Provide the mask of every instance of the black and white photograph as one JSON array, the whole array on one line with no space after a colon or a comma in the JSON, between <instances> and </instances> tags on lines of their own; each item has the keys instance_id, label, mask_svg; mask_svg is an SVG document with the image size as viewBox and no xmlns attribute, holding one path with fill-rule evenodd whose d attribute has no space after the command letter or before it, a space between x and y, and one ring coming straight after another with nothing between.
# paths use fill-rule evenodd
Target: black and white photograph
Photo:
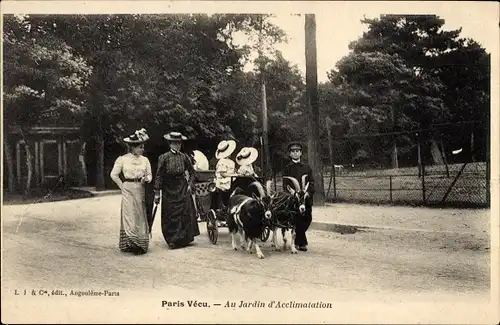
<instances>
[{"instance_id":1,"label":"black and white photograph","mask_svg":"<svg viewBox=\"0 0 500 325\"><path fill-rule=\"evenodd\" d=\"M259 1L3 1L2 5L2 116L1 295L2 323L242 324L397 323L491 324L499 322L499 79L499 6L497 2Z\"/></svg>"}]
</instances>

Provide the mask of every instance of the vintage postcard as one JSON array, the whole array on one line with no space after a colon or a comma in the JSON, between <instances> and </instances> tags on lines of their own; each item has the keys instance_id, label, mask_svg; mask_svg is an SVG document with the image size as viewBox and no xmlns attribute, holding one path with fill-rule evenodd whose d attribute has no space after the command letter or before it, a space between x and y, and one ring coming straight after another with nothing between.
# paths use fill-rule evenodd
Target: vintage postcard
<instances>
[{"instance_id":1,"label":"vintage postcard","mask_svg":"<svg viewBox=\"0 0 500 325\"><path fill-rule=\"evenodd\" d=\"M499 322L499 37L499 6L496 2L338 1L2 1L2 169L1 244L2 323L34 323L235 324L404 323L490 324Z\"/></svg>"}]
</instances>

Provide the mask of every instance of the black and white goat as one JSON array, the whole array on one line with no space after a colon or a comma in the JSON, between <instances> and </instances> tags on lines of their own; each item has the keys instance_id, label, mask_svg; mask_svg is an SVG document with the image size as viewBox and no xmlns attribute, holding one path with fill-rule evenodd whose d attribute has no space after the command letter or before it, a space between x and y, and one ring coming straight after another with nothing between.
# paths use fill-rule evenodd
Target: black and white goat
<instances>
[{"instance_id":1,"label":"black and white goat","mask_svg":"<svg viewBox=\"0 0 500 325\"><path fill-rule=\"evenodd\" d=\"M282 177L285 179L289 179L294 186L293 187L287 186L287 192L281 192L273 201L273 229L272 245L277 250L286 250L287 246L287 241L286 234L289 230L291 234L291 254L298 254L295 244L296 232L296 227L303 217L306 211L306 204L308 204L309 196L308 190L309 182L305 183L307 175L302 175L303 190L301 187L297 179L292 177L286 176ZM280 248L277 242L277 229L280 228L281 230L283 241L283 246Z\"/></svg>"},{"instance_id":2,"label":"black and white goat","mask_svg":"<svg viewBox=\"0 0 500 325\"><path fill-rule=\"evenodd\" d=\"M240 193L237 188L231 195L228 206L229 213L228 226L232 239L232 248L237 251L236 234L238 232L240 239L240 245L243 250L245 246L246 241L246 251L251 254L252 252L252 247L255 246L257 257L261 259L265 257L264 256L257 242L261 237L262 232L271 219L272 214L264 200L257 195L252 195L252 197Z\"/></svg>"}]
</instances>

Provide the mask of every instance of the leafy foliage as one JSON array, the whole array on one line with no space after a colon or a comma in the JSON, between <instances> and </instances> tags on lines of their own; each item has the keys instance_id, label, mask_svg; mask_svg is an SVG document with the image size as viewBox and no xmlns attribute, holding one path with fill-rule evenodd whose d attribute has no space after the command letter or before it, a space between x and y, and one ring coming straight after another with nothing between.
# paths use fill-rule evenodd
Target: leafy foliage
<instances>
[{"instance_id":1,"label":"leafy foliage","mask_svg":"<svg viewBox=\"0 0 500 325\"><path fill-rule=\"evenodd\" d=\"M464 40L459 37L461 30L443 31L444 20L434 15L383 15L378 19L363 19L362 23L368 24L368 31L360 38L349 45L351 52L336 64L336 68L329 73L329 91L325 94L323 111L335 121L345 135L372 134L415 129L426 129L435 124L453 121L469 121L477 117L483 120L481 124L485 126L488 122L486 116L489 109L489 58L484 49L471 40ZM415 141L409 133L390 137L348 141L351 150L342 150L340 161L349 162L356 158L388 164L388 157L392 151L392 139L397 142L400 153L405 154L416 150ZM429 139L449 138L456 137L456 129L424 134ZM455 143L460 146L467 145L466 136L462 136ZM384 155L378 155L381 147Z\"/></svg>"},{"instance_id":2,"label":"leafy foliage","mask_svg":"<svg viewBox=\"0 0 500 325\"><path fill-rule=\"evenodd\" d=\"M5 103L4 107L5 121L10 125L25 128L39 124L77 124L78 119L85 115L85 107L84 94L88 85L88 80L92 70L83 58L75 54L71 47L56 38L50 37L38 38L34 36L37 32L32 25L18 17L11 15L6 15L4 21L4 77L5 82L4 95Z\"/></svg>"},{"instance_id":3,"label":"leafy foliage","mask_svg":"<svg viewBox=\"0 0 500 325\"><path fill-rule=\"evenodd\" d=\"M144 126L151 135L150 146L159 152L164 150L163 134L174 129L183 132L210 156L221 138L234 137L240 145L260 146L259 136L262 129L261 108L261 81L265 80L269 123L269 142L274 170L279 171L285 156L284 146L291 140L306 141L308 126L304 80L299 70L273 49L275 43L288 41L285 33L271 22L271 15L224 14L194 15L54 15L4 16L4 74L5 122L24 127L49 123L81 125L83 139L105 144L100 149L107 160L113 160L120 151L121 138ZM480 45L472 40L460 38L460 30L444 31L444 19L432 15L386 15L376 19L363 19L369 28L363 36L350 44L351 53L339 61L329 74L329 82L319 85L320 114L322 122L329 118L333 121L332 137L408 130L442 122L481 120L480 129L449 130L430 134L431 138L443 138L457 148L467 143L469 134L475 131L475 142L484 140L488 123L490 57ZM387 164L395 141L402 155L415 151L415 140L404 134L392 137L345 141L334 145L335 162L348 164L352 159ZM326 124L320 126L321 150L326 161L328 146ZM249 42L242 46L234 45L235 33L247 34ZM253 60L255 70L243 72L243 64Z\"/></svg>"}]
</instances>

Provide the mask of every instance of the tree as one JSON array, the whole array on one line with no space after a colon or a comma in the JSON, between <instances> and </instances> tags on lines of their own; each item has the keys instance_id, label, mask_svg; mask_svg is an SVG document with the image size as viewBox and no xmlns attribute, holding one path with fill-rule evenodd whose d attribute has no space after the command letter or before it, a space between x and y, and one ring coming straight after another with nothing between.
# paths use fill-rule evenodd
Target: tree
<instances>
[{"instance_id":1,"label":"tree","mask_svg":"<svg viewBox=\"0 0 500 325\"><path fill-rule=\"evenodd\" d=\"M364 53L379 52L391 55L398 55L413 72L417 76L433 80L438 79L443 86L440 96L443 102L439 118L447 122L452 121L463 121L480 120L473 128L457 127L428 135L433 143L438 137L457 138L457 133L469 133L472 138L472 130L477 133L481 133L489 122L486 116L489 109L489 60L486 51L476 41L460 38L461 29L444 31L445 20L435 15L383 15L377 19L363 19L361 23L368 24L368 31L359 39L351 43L349 47L355 53ZM438 124L439 120L432 120L427 123L433 122ZM458 138L467 138L462 135Z\"/></svg>"},{"instance_id":2,"label":"tree","mask_svg":"<svg viewBox=\"0 0 500 325\"><path fill-rule=\"evenodd\" d=\"M242 62L250 57L249 46L237 47L232 42L234 33L242 31L254 36L260 31L264 36L264 50L285 34L261 15L71 15L25 16L26 23L41 27L32 31L33 37L38 38L48 35L71 47L72 51L94 68L85 92L87 112L82 119L82 139L91 142L90 151L95 151L97 159L95 176L97 189L105 187L106 167L117 150L124 135L140 127L146 127L151 134L150 147L158 151L163 150L163 134L169 129L179 130L198 143L204 151L212 151L220 138L235 135L250 142L255 136L258 119L254 112L255 105L251 96L246 96L234 85L251 85L253 76L242 74Z\"/></svg>"},{"instance_id":3,"label":"tree","mask_svg":"<svg viewBox=\"0 0 500 325\"><path fill-rule=\"evenodd\" d=\"M249 15L248 17L240 27L240 31L244 32L249 37L249 44L246 48L249 55L252 51L256 51L258 56L253 62L256 67L255 69L259 76L261 95L261 114L262 138L262 149L261 154L263 157L263 164L262 168L267 188L270 184L271 172L272 165L269 144L269 134L268 109L266 85L268 76L267 69L268 64L274 51L272 48L275 43L287 41L286 36L283 30L270 22L271 15L265 15L259 14L257 15Z\"/></svg>"},{"instance_id":4,"label":"tree","mask_svg":"<svg viewBox=\"0 0 500 325\"><path fill-rule=\"evenodd\" d=\"M411 129L425 124L439 116L441 109L441 101L439 97L441 86L438 81L422 76L416 76L400 57L379 52L369 52L367 53L352 53L340 60L337 64L338 71L332 70L329 75L330 81L337 87L334 93L342 99L341 114L336 114L337 122L349 125L347 135L356 135L366 133L384 133ZM403 145L404 152L410 150L409 143L410 139L404 136L395 136L392 140L392 149L387 149L388 139L378 139L371 142L365 142L359 147L361 158L377 157L379 163L385 164L384 157L379 154L380 147L392 156L392 168L398 168L397 150L396 141Z\"/></svg>"},{"instance_id":5,"label":"tree","mask_svg":"<svg viewBox=\"0 0 500 325\"><path fill-rule=\"evenodd\" d=\"M305 47L306 69L306 90L308 102L309 132L309 139L308 152L309 160L315 180L315 198L314 202L318 205L324 205L325 197L321 158L319 152L319 143L320 139L319 134L319 107L317 79L316 44L316 26L315 15L311 14L305 14Z\"/></svg>"},{"instance_id":6,"label":"tree","mask_svg":"<svg viewBox=\"0 0 500 325\"><path fill-rule=\"evenodd\" d=\"M91 69L83 59L74 54L72 48L52 35L41 26L32 24L21 16L6 15L4 29L4 51L5 56L4 67L4 123L7 137L10 128L18 128L25 142L28 176L25 190L30 191L33 172L31 146L31 140L28 136L28 128L50 122L60 125L77 123L85 113L84 92L91 74ZM9 140L4 138L5 150L9 172L9 190L13 190L13 162Z\"/></svg>"},{"instance_id":7,"label":"tree","mask_svg":"<svg viewBox=\"0 0 500 325\"><path fill-rule=\"evenodd\" d=\"M471 39L461 40L457 49L443 54L442 63L436 73L447 89L442 95L445 107L449 108L449 122L478 121L473 124L464 125L460 127L459 137L457 137L457 129L443 130L442 137L446 138L449 145L458 148L463 147L466 155L473 161L477 159L486 160L490 158L486 156L488 142L486 133L490 122L489 114L490 108L490 59L484 48ZM472 147L463 143L472 143Z\"/></svg>"},{"instance_id":8,"label":"tree","mask_svg":"<svg viewBox=\"0 0 500 325\"><path fill-rule=\"evenodd\" d=\"M131 132L137 127L145 126L151 133L152 142L163 143L162 135L168 129L176 129L201 143L232 132L225 122L237 115L232 106L227 113L227 100L223 98L223 88L229 84L233 75L237 74L241 67L240 60L245 51L231 46L230 36L233 30L252 20L244 15L215 15L211 17L204 15L105 15L99 16L66 16L32 17L53 28L53 32L68 42L96 68L88 93L92 113L88 117L86 126L87 136L97 135L98 153L97 188L103 185L104 153L104 143L116 143L127 132Z\"/></svg>"},{"instance_id":9,"label":"tree","mask_svg":"<svg viewBox=\"0 0 500 325\"><path fill-rule=\"evenodd\" d=\"M282 167L282 163L285 158L286 143L292 140L298 140L307 137L307 122L305 104L305 86L297 66L292 66L288 61L284 59L281 53L275 53L273 58L269 58L266 64L266 88L270 90L267 95L269 134L269 150L273 153L272 166L273 172L279 172ZM236 73L227 85L223 86L222 97L224 101L226 116L231 117L225 120L242 146L251 146L260 145L256 126L261 115L261 83L260 74L253 71Z\"/></svg>"}]
</instances>

